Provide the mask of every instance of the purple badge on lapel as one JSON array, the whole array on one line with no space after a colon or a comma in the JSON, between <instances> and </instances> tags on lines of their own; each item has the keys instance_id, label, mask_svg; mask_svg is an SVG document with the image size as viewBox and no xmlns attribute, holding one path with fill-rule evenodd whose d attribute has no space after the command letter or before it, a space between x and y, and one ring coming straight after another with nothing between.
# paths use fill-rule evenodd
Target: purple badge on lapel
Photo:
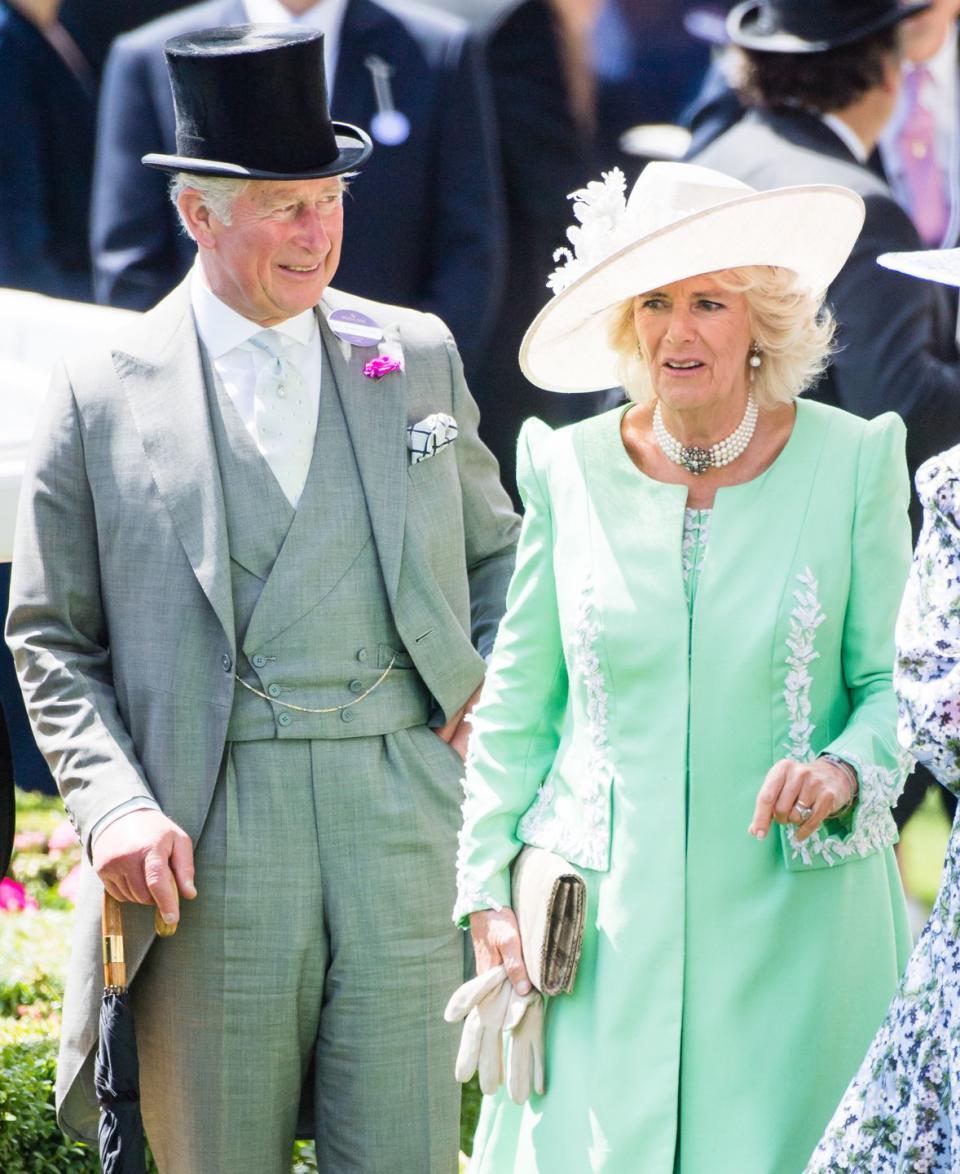
<instances>
[{"instance_id":1,"label":"purple badge on lapel","mask_svg":"<svg viewBox=\"0 0 960 1174\"><path fill-rule=\"evenodd\" d=\"M352 345L363 347L373 347L383 339L383 329L371 318L356 310L340 309L332 312L327 319L328 324L335 335L342 340Z\"/></svg>"}]
</instances>

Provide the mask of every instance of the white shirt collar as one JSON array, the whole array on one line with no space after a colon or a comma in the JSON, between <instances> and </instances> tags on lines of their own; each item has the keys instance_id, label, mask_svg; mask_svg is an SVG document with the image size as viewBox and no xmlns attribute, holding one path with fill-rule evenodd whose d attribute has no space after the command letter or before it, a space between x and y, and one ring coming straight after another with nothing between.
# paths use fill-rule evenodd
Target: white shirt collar
<instances>
[{"instance_id":1,"label":"white shirt collar","mask_svg":"<svg viewBox=\"0 0 960 1174\"><path fill-rule=\"evenodd\" d=\"M950 92L950 88L955 84L958 68L957 26L951 25L939 50L923 64L929 72L939 94ZM903 67L905 75L916 66L904 59Z\"/></svg>"},{"instance_id":2,"label":"white shirt collar","mask_svg":"<svg viewBox=\"0 0 960 1174\"><path fill-rule=\"evenodd\" d=\"M318 29L324 34L324 64L328 91L332 91L338 53L341 27L348 0L320 0L295 18L280 0L243 0L250 23L295 23Z\"/></svg>"},{"instance_id":3,"label":"white shirt collar","mask_svg":"<svg viewBox=\"0 0 960 1174\"><path fill-rule=\"evenodd\" d=\"M821 120L837 135L859 163L866 164L870 155L863 142L850 125L837 115L828 113L821 116Z\"/></svg>"},{"instance_id":4,"label":"white shirt collar","mask_svg":"<svg viewBox=\"0 0 960 1174\"><path fill-rule=\"evenodd\" d=\"M239 314L220 299L208 287L198 259L191 272L190 297L198 333L211 358L215 361L265 329L257 323ZM318 330L315 311L311 308L272 327L278 333L301 345L309 344Z\"/></svg>"}]
</instances>

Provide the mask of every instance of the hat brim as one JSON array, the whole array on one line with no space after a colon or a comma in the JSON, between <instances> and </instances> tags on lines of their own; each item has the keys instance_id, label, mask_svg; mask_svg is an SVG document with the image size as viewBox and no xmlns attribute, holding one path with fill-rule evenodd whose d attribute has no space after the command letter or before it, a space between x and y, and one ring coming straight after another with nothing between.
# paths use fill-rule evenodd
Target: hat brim
<instances>
[{"instance_id":1,"label":"hat brim","mask_svg":"<svg viewBox=\"0 0 960 1174\"><path fill-rule=\"evenodd\" d=\"M528 329L520 346L519 363L528 380L546 390L565 393L605 390L619 385L618 357L608 343L609 310L630 297L702 274L749 266L776 267L794 271L801 287L819 298L843 266L861 230L865 213L863 200L851 190L833 185L807 185L749 194L686 216L625 246L589 270L549 301Z\"/></svg>"},{"instance_id":2,"label":"hat brim","mask_svg":"<svg viewBox=\"0 0 960 1174\"><path fill-rule=\"evenodd\" d=\"M956 287L960 287L960 248L923 250L905 252L884 253L877 258L877 263L885 268L918 278Z\"/></svg>"},{"instance_id":3,"label":"hat brim","mask_svg":"<svg viewBox=\"0 0 960 1174\"><path fill-rule=\"evenodd\" d=\"M338 149L336 158L312 168L295 172L275 172L224 161L159 153L151 153L143 156L141 162L148 167L172 173L182 172L231 178L274 180L295 180L332 177L356 170L366 162L373 150L372 140L361 128L341 122L332 123Z\"/></svg>"},{"instance_id":4,"label":"hat brim","mask_svg":"<svg viewBox=\"0 0 960 1174\"><path fill-rule=\"evenodd\" d=\"M858 41L895 25L910 17L926 10L932 6L930 0L907 4L876 19L868 21L839 36L814 40L808 40L783 31L757 32L755 28L763 7L763 0L746 0L730 11L727 20L727 32L731 42L742 48L766 52L793 53L821 53Z\"/></svg>"}]
</instances>

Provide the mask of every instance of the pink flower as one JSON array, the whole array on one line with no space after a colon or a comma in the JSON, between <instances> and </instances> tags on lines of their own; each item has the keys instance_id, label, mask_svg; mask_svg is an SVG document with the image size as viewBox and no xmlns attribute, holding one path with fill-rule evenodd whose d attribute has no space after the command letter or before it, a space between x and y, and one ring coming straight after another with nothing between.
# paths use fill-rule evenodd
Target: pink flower
<instances>
[{"instance_id":1,"label":"pink flower","mask_svg":"<svg viewBox=\"0 0 960 1174\"><path fill-rule=\"evenodd\" d=\"M76 904L79 895L81 876L81 866L78 862L64 877L61 881L58 887L58 892L59 896Z\"/></svg>"},{"instance_id":2,"label":"pink flower","mask_svg":"<svg viewBox=\"0 0 960 1174\"><path fill-rule=\"evenodd\" d=\"M45 844L47 838L43 832L37 831L30 831L26 832L20 832L15 835L14 842L14 848L20 851L27 851L42 848Z\"/></svg>"},{"instance_id":3,"label":"pink flower","mask_svg":"<svg viewBox=\"0 0 960 1174\"><path fill-rule=\"evenodd\" d=\"M75 846L78 842L78 837L69 821L64 820L54 829L49 838L48 849L61 851Z\"/></svg>"},{"instance_id":4,"label":"pink flower","mask_svg":"<svg viewBox=\"0 0 960 1174\"><path fill-rule=\"evenodd\" d=\"M368 361L363 368L363 376L377 380L390 373L403 370L403 364L401 360L388 355L381 355Z\"/></svg>"},{"instance_id":5,"label":"pink flower","mask_svg":"<svg viewBox=\"0 0 960 1174\"><path fill-rule=\"evenodd\" d=\"M27 894L23 885L9 878L5 878L0 881L0 911L7 912L18 912L24 910L36 910L39 906L35 899Z\"/></svg>"}]
</instances>

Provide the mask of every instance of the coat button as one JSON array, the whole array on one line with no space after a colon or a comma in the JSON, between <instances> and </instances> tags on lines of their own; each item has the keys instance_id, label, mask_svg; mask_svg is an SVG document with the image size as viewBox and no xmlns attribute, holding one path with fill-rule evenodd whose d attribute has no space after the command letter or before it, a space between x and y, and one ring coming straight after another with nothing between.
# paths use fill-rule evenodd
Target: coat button
<instances>
[{"instance_id":1,"label":"coat button","mask_svg":"<svg viewBox=\"0 0 960 1174\"><path fill-rule=\"evenodd\" d=\"M355 679L349 682L348 687L351 692L357 694L361 693L363 690L363 684L359 679Z\"/></svg>"},{"instance_id":2,"label":"coat button","mask_svg":"<svg viewBox=\"0 0 960 1174\"><path fill-rule=\"evenodd\" d=\"M267 691L268 695L272 698L278 698L281 694L282 691L280 686L275 683L272 683L268 686Z\"/></svg>"},{"instance_id":3,"label":"coat button","mask_svg":"<svg viewBox=\"0 0 960 1174\"><path fill-rule=\"evenodd\" d=\"M341 711L341 719L345 722L352 722L355 716L352 709L345 709Z\"/></svg>"},{"instance_id":4,"label":"coat button","mask_svg":"<svg viewBox=\"0 0 960 1174\"><path fill-rule=\"evenodd\" d=\"M267 662L267 658L262 654L255 654L251 659L251 664L256 668L261 668L265 666Z\"/></svg>"},{"instance_id":5,"label":"coat button","mask_svg":"<svg viewBox=\"0 0 960 1174\"><path fill-rule=\"evenodd\" d=\"M223 669L226 673L232 672L233 665L231 657L227 654L223 654L221 661Z\"/></svg>"},{"instance_id":6,"label":"coat button","mask_svg":"<svg viewBox=\"0 0 960 1174\"><path fill-rule=\"evenodd\" d=\"M360 662L366 661L368 657L368 653L366 647L359 649L356 654L356 659Z\"/></svg>"},{"instance_id":7,"label":"coat button","mask_svg":"<svg viewBox=\"0 0 960 1174\"><path fill-rule=\"evenodd\" d=\"M288 712L283 712L278 715L277 720L278 724L284 727L289 726L292 720L291 716Z\"/></svg>"}]
</instances>

